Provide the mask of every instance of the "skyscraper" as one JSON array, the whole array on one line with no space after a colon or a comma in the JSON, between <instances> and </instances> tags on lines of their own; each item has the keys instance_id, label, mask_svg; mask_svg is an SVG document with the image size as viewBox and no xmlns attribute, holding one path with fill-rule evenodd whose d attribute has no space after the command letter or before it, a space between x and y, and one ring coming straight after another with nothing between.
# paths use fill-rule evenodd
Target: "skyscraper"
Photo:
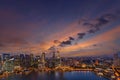
<instances>
[{"instance_id":1,"label":"skyscraper","mask_svg":"<svg viewBox=\"0 0 120 80\"><path fill-rule=\"evenodd\" d=\"M59 51L55 51L54 53L53 51L52 62L51 63L53 68L58 67L56 66L61 66L61 62L60 53Z\"/></svg>"},{"instance_id":2,"label":"skyscraper","mask_svg":"<svg viewBox=\"0 0 120 80\"><path fill-rule=\"evenodd\" d=\"M10 54L6 53L3 53L2 56L2 60L5 61L9 59L10 59Z\"/></svg>"},{"instance_id":3,"label":"skyscraper","mask_svg":"<svg viewBox=\"0 0 120 80\"><path fill-rule=\"evenodd\" d=\"M27 68L31 66L30 61L30 55L25 54L25 67Z\"/></svg>"},{"instance_id":4,"label":"skyscraper","mask_svg":"<svg viewBox=\"0 0 120 80\"><path fill-rule=\"evenodd\" d=\"M32 54L30 54L30 65L33 66L34 64L34 55Z\"/></svg>"},{"instance_id":5,"label":"skyscraper","mask_svg":"<svg viewBox=\"0 0 120 80\"><path fill-rule=\"evenodd\" d=\"M5 61L4 62L2 68L3 72L4 71L12 72L14 69L14 61L12 60L7 60Z\"/></svg>"},{"instance_id":6,"label":"skyscraper","mask_svg":"<svg viewBox=\"0 0 120 80\"><path fill-rule=\"evenodd\" d=\"M38 69L42 70L43 69L47 66L45 65L46 63L45 57L45 53L44 51L41 55L40 59L38 58L37 62L38 60Z\"/></svg>"},{"instance_id":7,"label":"skyscraper","mask_svg":"<svg viewBox=\"0 0 120 80\"><path fill-rule=\"evenodd\" d=\"M57 56L56 57L57 62L57 66L61 66L61 61L60 52L58 51L56 51Z\"/></svg>"},{"instance_id":8,"label":"skyscraper","mask_svg":"<svg viewBox=\"0 0 120 80\"><path fill-rule=\"evenodd\" d=\"M46 52L42 53L41 57L41 61L44 68L45 66L45 53Z\"/></svg>"},{"instance_id":9,"label":"skyscraper","mask_svg":"<svg viewBox=\"0 0 120 80\"><path fill-rule=\"evenodd\" d=\"M25 58L24 54L20 54L20 66L23 67L25 66Z\"/></svg>"}]
</instances>

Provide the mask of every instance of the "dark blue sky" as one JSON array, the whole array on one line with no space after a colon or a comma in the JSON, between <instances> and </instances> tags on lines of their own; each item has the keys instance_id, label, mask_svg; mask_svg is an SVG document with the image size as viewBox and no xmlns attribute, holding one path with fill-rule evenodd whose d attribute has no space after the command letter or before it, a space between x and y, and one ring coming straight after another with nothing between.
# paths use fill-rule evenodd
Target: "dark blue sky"
<instances>
[{"instance_id":1,"label":"dark blue sky","mask_svg":"<svg viewBox=\"0 0 120 80\"><path fill-rule=\"evenodd\" d=\"M119 34L120 30L120 0L1 0L0 3L0 46L1 50L0 52L6 52L17 51L19 47L20 48L23 48L24 51L30 49L35 53L38 53L41 49L41 51L46 50L52 47L52 48L55 47L60 48L61 52L62 53L67 56L68 55L72 56L91 55L98 55L109 54L113 53L112 48L120 48L119 44L120 38Z\"/></svg>"}]
</instances>

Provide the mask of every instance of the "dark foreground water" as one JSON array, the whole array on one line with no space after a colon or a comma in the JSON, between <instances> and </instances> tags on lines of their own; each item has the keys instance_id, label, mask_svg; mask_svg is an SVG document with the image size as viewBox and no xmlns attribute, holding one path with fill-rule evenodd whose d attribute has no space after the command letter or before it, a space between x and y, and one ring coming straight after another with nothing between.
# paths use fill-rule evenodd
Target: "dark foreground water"
<instances>
[{"instance_id":1,"label":"dark foreground water","mask_svg":"<svg viewBox=\"0 0 120 80\"><path fill-rule=\"evenodd\" d=\"M109 80L103 77L98 76L92 72L88 71L73 71L71 72L40 72L38 73L34 72L28 75L15 75L11 76L6 79L1 79L4 80Z\"/></svg>"}]
</instances>

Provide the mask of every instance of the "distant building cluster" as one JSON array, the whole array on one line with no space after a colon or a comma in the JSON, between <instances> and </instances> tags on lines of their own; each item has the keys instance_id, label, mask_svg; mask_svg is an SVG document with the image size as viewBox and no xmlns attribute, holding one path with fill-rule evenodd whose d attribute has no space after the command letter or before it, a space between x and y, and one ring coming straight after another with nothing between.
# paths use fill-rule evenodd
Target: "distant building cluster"
<instances>
[{"instance_id":1,"label":"distant building cluster","mask_svg":"<svg viewBox=\"0 0 120 80\"><path fill-rule=\"evenodd\" d=\"M120 67L120 52L118 52L114 54L113 63L114 66L116 67Z\"/></svg>"},{"instance_id":2,"label":"distant building cluster","mask_svg":"<svg viewBox=\"0 0 120 80\"><path fill-rule=\"evenodd\" d=\"M101 56L95 57L62 57L60 56L60 52L58 51L53 51L51 57L46 57L46 53L44 51L41 55L37 55L37 56L33 54L26 54L12 55L8 53L3 53L0 57L0 74L8 72L9 74L9 72L18 73L22 72L22 74L26 73L26 74L30 72L31 71L35 70L40 71L54 71L58 70L63 71L82 70L92 70L98 75L103 76L103 75L107 77L112 77L116 80L117 76L116 78L115 73L118 73L119 75L120 69L120 59L119 52L114 54L114 55L113 59L112 57L103 56L99 57Z\"/></svg>"},{"instance_id":3,"label":"distant building cluster","mask_svg":"<svg viewBox=\"0 0 120 80\"><path fill-rule=\"evenodd\" d=\"M41 70L49 68L49 69L62 68L60 67L65 68L66 66L68 67L76 69L88 69L105 68L111 68L112 64L113 65L116 67L120 66L120 58L118 54L119 53L115 54L114 53L114 57L113 59L108 57L62 57L60 56L60 52L58 51L53 51L51 57L46 57L46 53L44 52L40 55L35 56L34 54L26 54L12 55L7 53L3 53L0 57L0 70L2 71L6 71L11 72L15 70L19 70L23 69L34 68Z\"/></svg>"},{"instance_id":4,"label":"distant building cluster","mask_svg":"<svg viewBox=\"0 0 120 80\"><path fill-rule=\"evenodd\" d=\"M0 57L0 70L5 71L11 72L12 71L15 69L23 68L27 68L25 69L32 67L33 68L44 69L46 67L55 68L56 66L60 66L61 64L61 58L59 52L60 51L55 51L57 52L53 52L53 54L52 58L48 59L50 58L46 58L46 53L43 52L40 57L38 54L38 56L34 56L34 54L27 54L13 55L13 56L7 53L3 53Z\"/></svg>"}]
</instances>

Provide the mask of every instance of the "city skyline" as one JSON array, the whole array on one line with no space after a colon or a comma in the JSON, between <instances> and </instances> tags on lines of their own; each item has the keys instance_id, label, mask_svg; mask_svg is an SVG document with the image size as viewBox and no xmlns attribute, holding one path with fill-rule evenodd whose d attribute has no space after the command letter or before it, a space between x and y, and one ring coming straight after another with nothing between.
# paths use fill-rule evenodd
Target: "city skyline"
<instances>
[{"instance_id":1,"label":"city skyline","mask_svg":"<svg viewBox=\"0 0 120 80\"><path fill-rule=\"evenodd\" d=\"M62 56L85 56L112 55L114 52L114 50L120 50L120 34L119 36L120 30L120 5L119 7L120 1L118 0L87 0L81 0L77 1L73 0L41 0L37 1L29 0L1 0L0 3L0 53L7 52L9 52L14 53L19 51L23 52L25 51L32 52L35 54L46 51L51 51L56 49L60 50L61 57Z\"/></svg>"}]
</instances>

